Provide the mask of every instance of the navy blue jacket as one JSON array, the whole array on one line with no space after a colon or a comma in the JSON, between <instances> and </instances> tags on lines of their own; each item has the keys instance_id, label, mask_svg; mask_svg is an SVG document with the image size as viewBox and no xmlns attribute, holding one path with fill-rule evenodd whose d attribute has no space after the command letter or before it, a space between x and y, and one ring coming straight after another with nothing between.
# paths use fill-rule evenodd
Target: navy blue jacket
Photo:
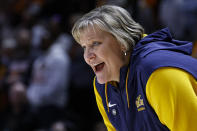
<instances>
[{"instance_id":1,"label":"navy blue jacket","mask_svg":"<svg viewBox=\"0 0 197 131\"><path fill-rule=\"evenodd\" d=\"M102 99L102 103L106 113L111 123L117 130L122 131L168 131L169 129L159 121L158 117L152 108L149 104L146 97L146 84L150 75L152 74L152 72L161 67L174 67L182 69L193 75L196 80L197 78L197 60L191 57L192 46L191 42L180 41L172 39L172 37L167 27L166 28L151 34L145 37L138 42L131 55L129 65L121 68L120 73L120 79L119 88L113 86L112 84L108 83L106 89L105 84L99 84L96 79L95 84L98 92ZM128 74L128 82L126 80L128 69L130 70ZM114 106L109 107L109 103ZM126 83L128 89L126 89Z\"/></svg>"}]
</instances>

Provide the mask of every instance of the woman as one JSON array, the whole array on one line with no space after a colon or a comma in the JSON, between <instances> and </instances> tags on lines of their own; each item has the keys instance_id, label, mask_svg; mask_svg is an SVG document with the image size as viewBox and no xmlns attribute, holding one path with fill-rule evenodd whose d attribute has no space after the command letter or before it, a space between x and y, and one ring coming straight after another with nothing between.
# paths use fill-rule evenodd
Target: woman
<instances>
[{"instance_id":1,"label":"woman","mask_svg":"<svg viewBox=\"0 0 197 131\"><path fill-rule=\"evenodd\" d=\"M108 130L113 131L117 130L122 131L166 131L170 130L175 131L197 131L197 99L196 95L197 91L197 60L191 57L192 43L172 39L170 32L167 28L160 30L143 38L143 28L133 20L127 11L121 7L109 5L104 5L93 10L84 16L76 22L72 30L72 33L76 41L81 45L84 50L84 58L87 64L91 66L96 75L94 82L94 88L97 104Z\"/></svg>"}]
</instances>

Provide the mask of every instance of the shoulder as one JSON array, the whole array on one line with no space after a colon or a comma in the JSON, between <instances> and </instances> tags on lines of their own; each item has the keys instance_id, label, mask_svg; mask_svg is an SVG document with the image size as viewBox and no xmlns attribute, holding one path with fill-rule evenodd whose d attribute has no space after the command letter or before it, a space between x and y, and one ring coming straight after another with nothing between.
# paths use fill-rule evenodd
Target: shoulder
<instances>
[{"instance_id":1,"label":"shoulder","mask_svg":"<svg viewBox=\"0 0 197 131\"><path fill-rule=\"evenodd\" d=\"M168 84L172 84L171 83L175 84L178 83L176 84L180 83L181 80L184 80L189 78L190 76L191 75L187 72L181 69L172 67L164 67L160 68L154 71L151 75L149 79L147 84L156 83L162 83L160 84L168 82Z\"/></svg>"},{"instance_id":2,"label":"shoulder","mask_svg":"<svg viewBox=\"0 0 197 131\"><path fill-rule=\"evenodd\" d=\"M187 120L189 119L195 119L197 118L191 116L197 113L197 105L196 100L197 100L196 96L197 92L197 82L195 78L189 73L184 70L180 69L181 68L163 67L165 68L160 68L154 71L151 75L147 83L146 88L146 92L147 100L158 116L160 121L165 125L171 130L196 130L195 124L190 121ZM180 126L176 126L178 122Z\"/></svg>"},{"instance_id":3,"label":"shoulder","mask_svg":"<svg viewBox=\"0 0 197 131\"><path fill-rule=\"evenodd\" d=\"M191 87L192 81L196 81L194 77L189 73L181 69L177 68L167 67L162 67L164 68L160 68L154 71L149 78L146 87L146 91L147 97L156 97L156 95L160 95L157 97L164 96L169 96L173 97L177 95L175 94L184 94L187 89L187 88Z\"/></svg>"},{"instance_id":4,"label":"shoulder","mask_svg":"<svg viewBox=\"0 0 197 131\"><path fill-rule=\"evenodd\" d=\"M191 74L196 78L197 78L197 68L193 65L197 65L197 60L191 57L191 56L176 52L172 51L164 50L157 50L159 51L155 51L150 54L146 56L141 58L137 64L136 66L137 70L139 70L142 74L143 75L148 75L148 77L156 70L160 68L169 67L182 69L183 70L190 73ZM177 72L174 70L168 70L171 72ZM166 73L166 70L165 71Z\"/></svg>"}]
</instances>

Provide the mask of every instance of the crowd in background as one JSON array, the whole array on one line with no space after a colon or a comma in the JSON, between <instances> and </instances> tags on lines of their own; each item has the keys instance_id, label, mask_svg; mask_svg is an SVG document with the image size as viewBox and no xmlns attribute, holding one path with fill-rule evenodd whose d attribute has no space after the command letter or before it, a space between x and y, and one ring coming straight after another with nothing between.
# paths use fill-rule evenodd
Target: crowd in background
<instances>
[{"instance_id":1,"label":"crowd in background","mask_svg":"<svg viewBox=\"0 0 197 131\"><path fill-rule=\"evenodd\" d=\"M103 124L101 116L96 105L92 83L94 75L90 68L85 63L83 59L83 51L73 39L70 32L74 22L84 14L96 7L105 4L115 4L124 7L131 13L132 17L144 27L147 34L165 27L169 27L172 33L174 38L189 41L196 43L197 39L197 0L96 0L73 0L69 1L63 0L9 0L5 1L0 1L0 130L5 131L107 131ZM197 47L195 43L193 56L197 58Z\"/></svg>"}]
</instances>

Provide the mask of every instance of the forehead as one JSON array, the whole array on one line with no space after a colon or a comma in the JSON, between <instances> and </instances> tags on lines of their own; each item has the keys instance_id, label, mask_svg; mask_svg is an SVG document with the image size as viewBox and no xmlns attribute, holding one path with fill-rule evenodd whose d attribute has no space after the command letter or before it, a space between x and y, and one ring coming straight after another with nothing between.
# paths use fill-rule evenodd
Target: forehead
<instances>
[{"instance_id":1,"label":"forehead","mask_svg":"<svg viewBox=\"0 0 197 131\"><path fill-rule=\"evenodd\" d=\"M79 36L80 40L80 43L84 43L85 41L85 43L94 39L101 39L108 33L104 31L103 31L99 28L96 26L89 26L84 29L80 31L80 38Z\"/></svg>"}]
</instances>

